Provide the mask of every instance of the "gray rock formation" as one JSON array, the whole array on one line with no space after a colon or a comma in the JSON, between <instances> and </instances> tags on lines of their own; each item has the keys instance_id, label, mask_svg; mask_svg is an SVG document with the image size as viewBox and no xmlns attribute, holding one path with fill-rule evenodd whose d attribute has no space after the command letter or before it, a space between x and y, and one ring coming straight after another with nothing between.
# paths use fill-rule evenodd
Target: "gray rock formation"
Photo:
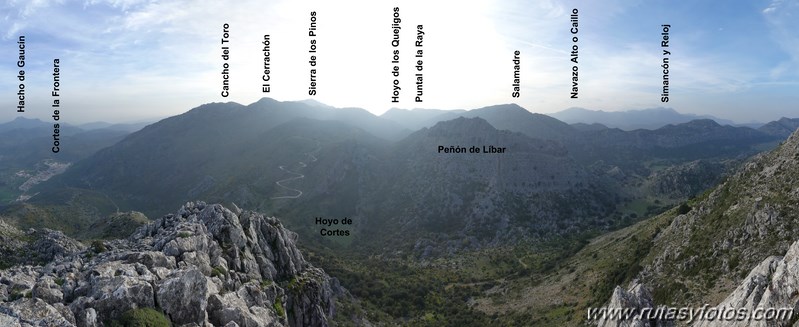
<instances>
[{"instance_id":1,"label":"gray rock formation","mask_svg":"<svg viewBox=\"0 0 799 327\"><path fill-rule=\"evenodd\" d=\"M53 261L42 266L16 266L0 272L0 326L102 326L121 317L131 309L153 308L162 313L176 326L328 326L328 319L334 315L334 299L345 294L338 281L306 262L296 246L296 234L285 229L278 220L252 212L233 213L220 205L209 205L200 202L186 204L175 214L168 215L140 228L127 239L95 243L88 249L60 234L51 237L39 246Z\"/></svg>"},{"instance_id":2,"label":"gray rock formation","mask_svg":"<svg viewBox=\"0 0 799 327\"><path fill-rule=\"evenodd\" d=\"M596 321L598 327L664 327L673 326L673 322L653 319L649 319L649 312L656 308L651 293L644 285L634 282L627 291L618 286L615 288L607 307L603 308L609 310L626 310L633 314L641 314L643 319L627 319L629 320L611 318L606 316Z\"/></svg>"},{"instance_id":3,"label":"gray rock formation","mask_svg":"<svg viewBox=\"0 0 799 327\"><path fill-rule=\"evenodd\" d=\"M716 308L716 312L722 312L722 308L735 310L735 317L742 308L746 318L746 314L754 314L757 309L775 309L788 308L798 312L799 304L799 242L795 242L789 249L784 257L769 257L751 271L738 287L723 301ZM693 325L696 327L710 327L729 326L733 327L756 326L791 326L791 316L784 319L756 320L742 319L724 319L702 320Z\"/></svg>"},{"instance_id":4,"label":"gray rock formation","mask_svg":"<svg viewBox=\"0 0 799 327\"><path fill-rule=\"evenodd\" d=\"M86 248L83 244L66 236L61 232L48 229L35 230L33 229L24 232L9 224L0 219L0 268L16 265L25 264L42 264L56 259L60 259L67 255Z\"/></svg>"},{"instance_id":5,"label":"gray rock formation","mask_svg":"<svg viewBox=\"0 0 799 327\"><path fill-rule=\"evenodd\" d=\"M726 171L737 162L731 161L721 163L710 160L696 160L689 162L670 166L662 170L652 172L646 179L645 189L652 194L658 194L673 200L684 199L694 196L718 184Z\"/></svg>"}]
</instances>

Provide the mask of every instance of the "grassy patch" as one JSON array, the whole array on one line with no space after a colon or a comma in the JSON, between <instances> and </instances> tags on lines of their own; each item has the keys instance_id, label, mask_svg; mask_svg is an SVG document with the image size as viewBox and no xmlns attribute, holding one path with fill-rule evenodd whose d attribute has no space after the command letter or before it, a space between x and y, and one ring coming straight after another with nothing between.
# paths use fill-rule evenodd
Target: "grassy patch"
<instances>
[{"instance_id":1,"label":"grassy patch","mask_svg":"<svg viewBox=\"0 0 799 327\"><path fill-rule=\"evenodd\" d=\"M273 309L274 309L276 314L281 317L285 317L285 311L282 304L279 300L276 300L273 305Z\"/></svg>"},{"instance_id":2,"label":"grassy patch","mask_svg":"<svg viewBox=\"0 0 799 327\"><path fill-rule=\"evenodd\" d=\"M226 273L226 271L223 267L219 266L214 266L210 275L212 277L224 277Z\"/></svg>"},{"instance_id":3,"label":"grassy patch","mask_svg":"<svg viewBox=\"0 0 799 327\"><path fill-rule=\"evenodd\" d=\"M108 325L112 327L170 327L171 325L170 321L166 318L164 314L152 308L140 308L127 311L118 320L110 322Z\"/></svg>"}]
</instances>

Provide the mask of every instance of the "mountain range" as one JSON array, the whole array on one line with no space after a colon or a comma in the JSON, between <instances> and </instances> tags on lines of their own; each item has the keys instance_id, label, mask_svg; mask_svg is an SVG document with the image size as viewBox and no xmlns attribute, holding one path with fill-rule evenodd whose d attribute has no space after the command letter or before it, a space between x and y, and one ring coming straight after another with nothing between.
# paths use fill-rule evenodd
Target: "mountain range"
<instances>
[{"instance_id":1,"label":"mountain range","mask_svg":"<svg viewBox=\"0 0 799 327\"><path fill-rule=\"evenodd\" d=\"M615 111L592 110L581 108L571 108L561 111L549 114L551 116L569 124L600 124L612 128L618 128L624 130L647 129L657 129L670 124L679 124L688 122L699 119L710 119L722 125L743 126L754 128L759 128L762 124L758 123L738 124L732 121L707 115L683 114L678 112L672 108L666 108L660 107L637 110Z\"/></svg>"},{"instance_id":2,"label":"mountain range","mask_svg":"<svg viewBox=\"0 0 799 327\"><path fill-rule=\"evenodd\" d=\"M340 109L301 102L279 102L266 98L247 106L230 103L208 104L151 125L73 165L64 173L32 190L39 193L30 204L63 205L78 194L88 202L99 203L83 217L74 220L89 223L117 210L142 210L148 217L195 198L235 202L239 205L293 217L312 217L320 214L359 217L362 229L379 230L388 222L413 226L434 234L441 232L432 225L458 227L462 239L469 239L478 225L495 232L491 238L518 240L540 235L570 234L574 225L580 231L616 225L623 215L643 216L656 199L666 204L697 192L720 177L730 162L755 152L757 148L777 141L777 137L744 127L721 126L709 121L697 121L653 130L624 131L611 129L589 132L579 131L551 117L532 113L515 105L498 105L459 113L445 113L435 125L410 134L406 128L360 109ZM656 166L665 162L671 165L690 164L698 159L717 164L703 165L705 177L686 194L664 188L667 184L653 179L680 178L663 174ZM449 154L437 152L437 147L505 147L507 154ZM471 216L492 217L495 221L482 225L464 218ZM302 234L308 218L286 219L289 226L305 219L295 227ZM496 214L477 210L479 202L492 207ZM572 205L557 204L562 197L576 198ZM539 217L520 223L516 217L529 217L533 211ZM302 174L303 178L289 180L282 186L275 182ZM281 196L291 196L299 191L303 194L292 202ZM505 237L504 229L526 237ZM689 169L668 171L674 174L692 174ZM433 203L439 202L450 208L441 212ZM310 162L309 152L319 160ZM11 212L26 205L11 206ZM383 235L372 231L363 235ZM481 238L491 244L484 232ZM538 232L530 234L533 225ZM659 187L646 186L658 182Z\"/></svg>"},{"instance_id":3,"label":"mountain range","mask_svg":"<svg viewBox=\"0 0 799 327\"><path fill-rule=\"evenodd\" d=\"M149 218L198 199L275 216L300 235L308 259L341 280L342 285L362 301L371 321L433 326L456 325L573 325L584 320L584 308L616 302L629 290L649 289L652 304L720 302L759 261L757 251L785 252L791 243L789 236L750 243L761 223L721 219L739 208L756 208L792 197L793 188L777 185L794 169L796 136L787 139L798 120L785 118L758 128L724 125L709 119L696 119L652 129L627 130L599 125L574 125L509 104L459 111L393 109L378 117L358 108L336 108L312 101L282 102L265 98L247 106L231 102L206 104L107 141L108 145L85 148L85 155L76 155L65 170L27 189L31 197L2 207L3 220L19 228L55 228L84 241L125 237ZM341 230L341 235L324 235L320 220L352 220L351 224L324 227ZM778 220L788 214L754 211L740 217ZM774 191L771 198L756 192L765 185ZM749 224L745 234L726 227ZM730 241L732 245L704 240L706 236ZM766 239L777 228L756 234ZM531 304L529 298L547 299Z\"/></svg>"},{"instance_id":4,"label":"mountain range","mask_svg":"<svg viewBox=\"0 0 799 327\"><path fill-rule=\"evenodd\" d=\"M390 230L396 236L405 228L415 229L414 233L451 235L457 228L458 242L472 245L475 232L483 239L470 247L482 247L493 239L513 242L545 235L562 235L622 225L691 196L716 183L730 167L742 159L777 143L779 136L744 127L723 126L706 119L649 130L624 131L617 128L583 132L551 117L532 113L516 105L499 105L462 112L437 112L435 124L412 133L399 123L353 108L340 109L307 102L280 102L266 98L247 106L231 103L210 103L148 126L72 165L63 173L32 189L31 205L70 205L64 200L94 203L94 210L83 210L80 218L64 220L89 224L117 210L142 210L148 217L195 198L233 202L243 206L285 216L288 224L304 234L309 217L324 215L358 217L365 236L355 239L375 244L368 236L391 239L380 231ZM438 147L506 148L506 153L440 153ZM11 205L9 212L21 211L27 204ZM405 113L416 114L429 115L423 109ZM568 206L557 198L573 199ZM490 238L482 230L492 230ZM385 224L399 224L385 229Z\"/></svg>"},{"instance_id":5,"label":"mountain range","mask_svg":"<svg viewBox=\"0 0 799 327\"><path fill-rule=\"evenodd\" d=\"M124 131L130 133L134 132L153 122L151 121L143 121L145 122L129 123L117 123L97 122L81 124L72 124L59 122L59 125L66 128L81 131L104 130ZM52 128L53 124L36 119L25 118L20 116L10 121L4 123L0 123L0 132L4 132L12 130L21 130L37 128Z\"/></svg>"}]
</instances>

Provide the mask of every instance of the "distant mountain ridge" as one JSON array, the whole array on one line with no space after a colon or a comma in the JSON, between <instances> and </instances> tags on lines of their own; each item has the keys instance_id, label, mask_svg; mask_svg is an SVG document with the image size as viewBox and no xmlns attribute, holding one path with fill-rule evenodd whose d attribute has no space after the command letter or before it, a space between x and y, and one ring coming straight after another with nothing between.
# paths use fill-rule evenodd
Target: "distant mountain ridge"
<instances>
[{"instance_id":1,"label":"distant mountain ridge","mask_svg":"<svg viewBox=\"0 0 799 327\"><path fill-rule=\"evenodd\" d=\"M554 113L548 115L570 124L574 124L578 123L591 124L598 123L613 128L618 128L623 130L648 129L653 130L671 124L678 124L687 122L698 119L711 119L722 125L726 125L739 126L735 122L728 120L706 115L682 114L671 108L664 108L662 107L638 110L616 111L588 110L588 109L575 107ZM743 124L749 127L758 127L758 126L750 124Z\"/></svg>"},{"instance_id":2,"label":"distant mountain ridge","mask_svg":"<svg viewBox=\"0 0 799 327\"><path fill-rule=\"evenodd\" d=\"M787 138L795 131L799 128L799 118L790 118L782 117L781 119L767 123L757 129L767 134L776 136L782 138Z\"/></svg>"},{"instance_id":3,"label":"distant mountain ridge","mask_svg":"<svg viewBox=\"0 0 799 327\"><path fill-rule=\"evenodd\" d=\"M598 146L601 142L610 147L633 147L639 149L672 148L717 141L725 141L730 143L739 142L763 142L777 139L777 137L746 127L736 127L728 125L722 125L710 119L698 119L679 124L669 124L654 130L642 129L630 131L624 131L620 129L604 129L590 130L580 134L575 138L589 144L596 143Z\"/></svg>"},{"instance_id":4,"label":"distant mountain ridge","mask_svg":"<svg viewBox=\"0 0 799 327\"><path fill-rule=\"evenodd\" d=\"M109 130L120 131L130 133L136 131L153 122L148 121L133 123L117 123L97 122L81 124L73 124L61 122L46 122L36 118L27 118L19 116L14 119L4 123L0 123L0 132L3 132L16 129L21 130L35 128L52 128L54 123L58 123L61 127L70 128L81 131Z\"/></svg>"},{"instance_id":5,"label":"distant mountain ridge","mask_svg":"<svg viewBox=\"0 0 799 327\"><path fill-rule=\"evenodd\" d=\"M13 120L5 123L0 124L0 132L2 132L17 129L26 129L33 128L48 127L52 128L52 124L46 123L38 119L32 119L19 116Z\"/></svg>"},{"instance_id":6,"label":"distant mountain ridge","mask_svg":"<svg viewBox=\"0 0 799 327\"><path fill-rule=\"evenodd\" d=\"M523 133L531 137L549 140L562 140L574 134L576 130L567 124L549 116L531 112L514 103L497 105L468 110L445 110L423 109L406 110L402 109L392 109L380 116L389 119L412 129L420 129L424 127L430 127L441 121L446 121L462 117L470 118L479 117L485 120L497 129L514 131Z\"/></svg>"}]
</instances>

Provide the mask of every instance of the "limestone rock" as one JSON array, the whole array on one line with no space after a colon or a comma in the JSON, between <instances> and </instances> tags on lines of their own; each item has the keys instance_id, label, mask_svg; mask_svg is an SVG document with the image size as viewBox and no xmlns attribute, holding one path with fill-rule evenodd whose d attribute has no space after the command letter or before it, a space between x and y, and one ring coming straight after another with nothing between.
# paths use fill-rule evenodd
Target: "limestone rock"
<instances>
[{"instance_id":1,"label":"limestone rock","mask_svg":"<svg viewBox=\"0 0 799 327\"><path fill-rule=\"evenodd\" d=\"M748 313L754 313L757 308L768 309L793 308L794 310L799 307L799 242L794 242L784 257L771 256L754 268L735 290L723 301L717 307L718 309L725 308L731 308L735 310L745 309ZM749 321L745 320L704 320L696 322L695 327L737 326L789 326L790 316L786 319L764 320Z\"/></svg>"},{"instance_id":2,"label":"limestone rock","mask_svg":"<svg viewBox=\"0 0 799 327\"><path fill-rule=\"evenodd\" d=\"M644 285L634 282L629 290L625 290L618 286L614 290L606 309L613 310L625 309L640 313L645 309L651 310L656 308L655 303L653 302L651 293ZM643 317L645 319L632 319L626 320L605 318L597 321L597 326L602 327L660 327L673 326L672 322L663 320L647 319Z\"/></svg>"},{"instance_id":3,"label":"limestone rock","mask_svg":"<svg viewBox=\"0 0 799 327\"><path fill-rule=\"evenodd\" d=\"M157 308L176 326L328 326L328 321L335 313L335 298L346 294L337 281L306 262L296 245L297 234L285 229L277 219L235 208L235 212L220 206L199 202L185 204L176 214L171 214L139 228L128 239L97 242L88 248L58 232L46 230L27 232L40 236L32 247L51 262L43 266L15 266L0 273L0 326L101 326L104 322L116 320L128 311L143 308Z\"/></svg>"}]
</instances>

